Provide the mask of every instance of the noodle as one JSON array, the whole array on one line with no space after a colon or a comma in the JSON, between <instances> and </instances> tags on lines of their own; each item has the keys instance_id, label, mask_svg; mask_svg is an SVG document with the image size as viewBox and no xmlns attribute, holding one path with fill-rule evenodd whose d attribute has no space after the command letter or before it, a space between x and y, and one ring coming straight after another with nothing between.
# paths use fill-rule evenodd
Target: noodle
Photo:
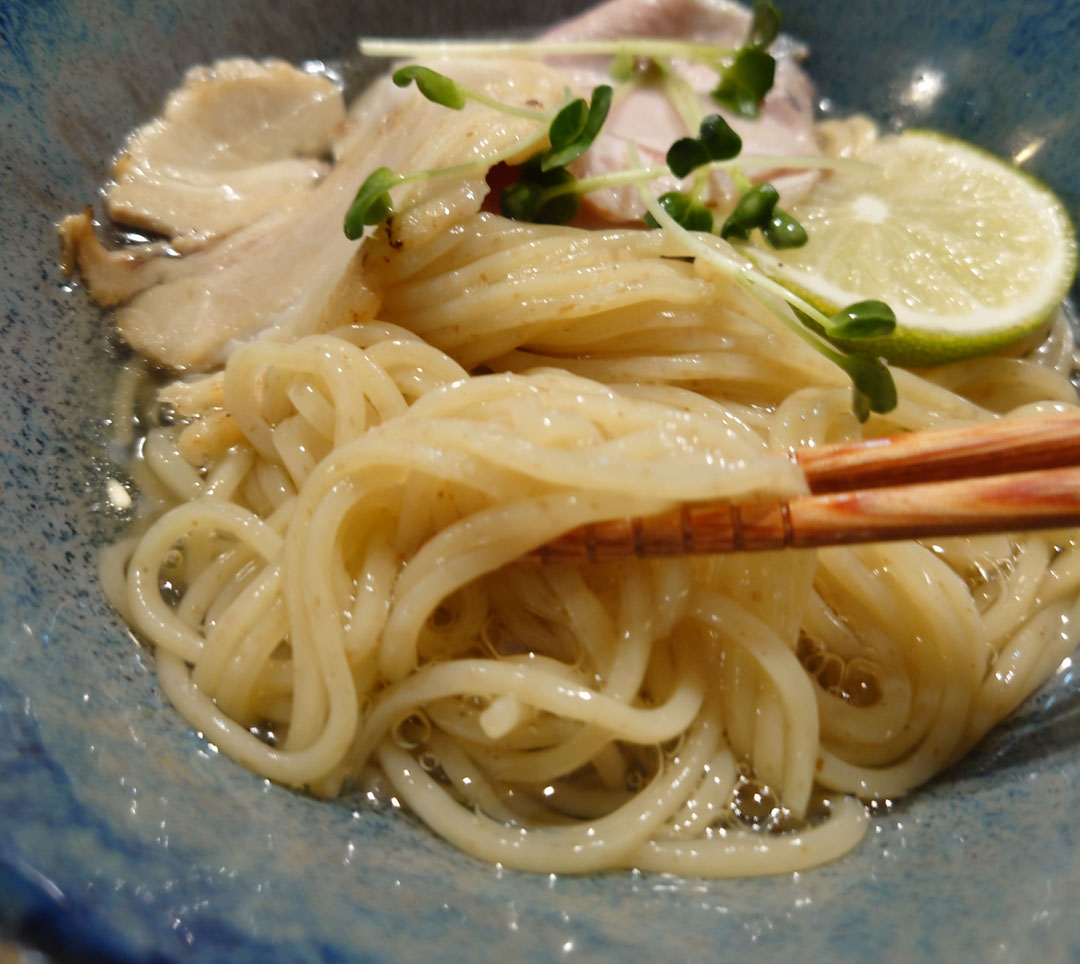
<instances>
[{"instance_id":1,"label":"noodle","mask_svg":"<svg viewBox=\"0 0 1080 964\"><path fill-rule=\"evenodd\" d=\"M815 866L857 847L868 826L861 800L882 800L910 791L959 758L1030 693L1076 645L1080 615L1080 534L1072 531L552 569L515 560L534 547L584 522L663 511L685 500L796 495L806 490L800 471L767 451L1076 406L1075 353L1064 315L1028 356L978 359L923 372L897 370L898 407L859 425L844 374L792 336L773 315L662 231L539 226L456 208L441 232L402 249L378 232L362 243L367 282L381 293L377 317L289 341L255 340L234 347L222 371L165 385L157 394L172 416L146 433L131 471L143 495L141 532L103 554L103 587L120 611L155 648L162 689L185 719L236 761L273 781L332 797L364 783L376 765L407 807L440 835L478 858L528 870L575 873L623 867L714 876L768 875ZM871 131L830 125L835 152L857 151ZM137 373L121 380L118 405L135 406ZM747 794L768 804L754 814L737 802Z\"/></svg>"}]
</instances>

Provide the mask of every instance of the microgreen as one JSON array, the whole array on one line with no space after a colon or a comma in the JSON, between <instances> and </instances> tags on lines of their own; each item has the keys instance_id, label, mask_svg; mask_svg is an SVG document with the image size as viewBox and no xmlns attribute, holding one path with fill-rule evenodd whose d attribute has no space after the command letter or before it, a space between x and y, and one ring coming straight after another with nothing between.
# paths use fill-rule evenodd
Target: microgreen
<instances>
[{"instance_id":1,"label":"microgreen","mask_svg":"<svg viewBox=\"0 0 1080 964\"><path fill-rule=\"evenodd\" d=\"M891 334L896 328L895 314L889 305L879 300L866 300L851 304L835 312L830 316L826 316L804 304L792 304L793 311L806 326L830 339L854 340L875 338Z\"/></svg>"},{"instance_id":2,"label":"microgreen","mask_svg":"<svg viewBox=\"0 0 1080 964\"><path fill-rule=\"evenodd\" d=\"M451 59L455 58L571 56L613 56L624 68L632 59L679 58L708 65L718 65L724 57L734 54L734 50L709 44L676 39L623 37L580 41L551 40L493 41L418 40L409 38L389 38L361 37L358 42L359 50L365 56L408 58Z\"/></svg>"},{"instance_id":3,"label":"microgreen","mask_svg":"<svg viewBox=\"0 0 1080 964\"><path fill-rule=\"evenodd\" d=\"M431 69L418 65L410 65L401 68L392 75L393 83L399 87L407 87L410 83L415 82L420 92L429 100L455 110L461 110L468 100L466 89L450 78Z\"/></svg>"},{"instance_id":4,"label":"microgreen","mask_svg":"<svg viewBox=\"0 0 1080 964\"><path fill-rule=\"evenodd\" d=\"M589 105L584 99L578 98L559 111L552 122L549 129L549 138L552 150L560 148L574 141L583 132L589 112Z\"/></svg>"},{"instance_id":5,"label":"microgreen","mask_svg":"<svg viewBox=\"0 0 1080 964\"><path fill-rule=\"evenodd\" d=\"M754 186L741 195L735 207L722 226L720 234L726 240L748 240L752 229L766 227L770 222L773 211L779 199L779 194L771 183L765 182Z\"/></svg>"},{"instance_id":6,"label":"microgreen","mask_svg":"<svg viewBox=\"0 0 1080 964\"><path fill-rule=\"evenodd\" d=\"M557 192L552 190L571 183L575 180L565 168L559 167L544 170L540 162L531 160L521 167L522 177L503 192L500 198L500 210L504 216L512 219L537 223L560 224L568 223L577 213L580 203L578 195L572 192Z\"/></svg>"},{"instance_id":7,"label":"microgreen","mask_svg":"<svg viewBox=\"0 0 1080 964\"><path fill-rule=\"evenodd\" d=\"M500 209L504 216L517 220L557 224L568 223L578 213L580 201L574 177L564 166L582 155L596 138L605 120L611 104L613 91L609 85L599 85L593 92L589 104L583 99L575 100L563 107L552 120L548 132L550 147L520 166L520 179L504 191L500 198Z\"/></svg>"},{"instance_id":8,"label":"microgreen","mask_svg":"<svg viewBox=\"0 0 1080 964\"><path fill-rule=\"evenodd\" d=\"M761 101L773 85L775 74L775 61L772 56L756 48L747 47L738 51L731 65L724 69L718 84L713 90L711 95L714 101L743 117L753 119L759 115Z\"/></svg>"},{"instance_id":9,"label":"microgreen","mask_svg":"<svg viewBox=\"0 0 1080 964\"><path fill-rule=\"evenodd\" d=\"M721 70L719 82L712 92L712 99L743 117L754 118L758 116L762 99L773 86L776 64L775 59L765 51L779 33L781 22L780 14L770 0L756 0L752 19L744 45L736 53L731 63Z\"/></svg>"},{"instance_id":10,"label":"microgreen","mask_svg":"<svg viewBox=\"0 0 1080 964\"><path fill-rule=\"evenodd\" d=\"M895 330L896 324L895 314L889 305L879 300L865 300L850 305L831 315L832 326L825 331L829 336L849 339L860 338L873 338L891 334Z\"/></svg>"},{"instance_id":11,"label":"microgreen","mask_svg":"<svg viewBox=\"0 0 1080 964\"><path fill-rule=\"evenodd\" d=\"M763 97L772 86L776 62L765 50L779 34L782 18L771 0L756 0L746 39L740 48L733 50L702 43L665 39L639 38L634 39L618 38L577 41L421 41L401 39L360 38L360 51L368 56L463 58L502 56L574 56L609 55L613 57L609 68L612 78L625 84L642 72L642 63L662 67L666 59L677 58L704 65L717 73L718 81L712 97L741 116L756 117ZM462 89L470 99L478 92Z\"/></svg>"},{"instance_id":12,"label":"microgreen","mask_svg":"<svg viewBox=\"0 0 1080 964\"><path fill-rule=\"evenodd\" d=\"M710 66L720 77L712 97L744 117L755 117L775 75L775 60L765 51L779 33L780 17L770 0L757 0L745 43L737 51L723 51L708 45L644 41L556 45L550 52L528 44L522 52L611 53L610 73L619 83L659 83L691 129L698 128L697 137L681 137L668 149L665 167L637 167L577 180L566 167L588 150L602 129L614 97L611 86L600 85L588 101L566 97L557 110L544 112L503 104L428 68L413 64L395 71L393 82L404 87L414 82L426 99L458 111L471 99L505 113L540 121L532 135L488 158L439 170L400 174L382 166L363 182L345 218L345 233L352 239L361 237L366 226L380 222L392 213L390 189L405 182L454 173L475 172L526 154L528 147L545 139L549 144L518 165L519 177L498 199L505 217L540 223L567 223L577 215L582 195L595 190L636 183L645 203L647 226L665 228L684 240L690 261L701 258L743 287L800 338L847 373L853 385L852 408L860 420L895 408L898 393L884 360L864 352L841 351L832 339L850 343L887 335L895 329L895 317L888 305L879 301L856 302L829 316L759 270L707 241L714 230L713 214L703 201L710 169L728 170L740 198L718 233L726 240L745 243L757 229L774 249L805 245L808 234L799 222L778 207L779 195L771 183L752 184L740 168L744 166L840 167L858 162L818 158L739 158L743 141L719 113L704 117L697 95L665 59L674 55ZM695 174L691 189L653 196L645 184L669 173L681 178ZM441 54L510 52L505 44L438 47ZM417 49L364 41L362 50L387 54L415 54ZM741 250L752 260L765 253L748 245ZM629 150L634 166L638 156L632 143Z\"/></svg>"},{"instance_id":13,"label":"microgreen","mask_svg":"<svg viewBox=\"0 0 1080 964\"><path fill-rule=\"evenodd\" d=\"M541 169L546 172L570 163L586 151L598 135L610 109L613 91L609 85L599 85L592 93L590 103L586 106L584 99L578 99L560 110L552 122L549 132L551 147L540 159Z\"/></svg>"},{"instance_id":14,"label":"microgreen","mask_svg":"<svg viewBox=\"0 0 1080 964\"><path fill-rule=\"evenodd\" d=\"M842 352L822 337L826 330L837 333L862 330L884 334L891 311L883 302L862 302L849 306L830 318L755 268L737 260L688 230L669 209L673 203L664 204L642 184L638 189L653 221L682 239L688 251L733 280L763 305L794 334L843 370L852 381L852 411L864 422L871 412L882 413L892 410L897 404L896 388L890 372L882 360L872 355ZM636 150L632 144L629 151L633 163L638 159ZM803 323L784 308L782 302L786 302Z\"/></svg>"},{"instance_id":15,"label":"microgreen","mask_svg":"<svg viewBox=\"0 0 1080 964\"><path fill-rule=\"evenodd\" d=\"M896 387L889 369L881 358L865 354L838 354L832 359L848 374L853 386L852 410L860 422L866 421L871 412L883 414L893 410L899 402Z\"/></svg>"},{"instance_id":16,"label":"microgreen","mask_svg":"<svg viewBox=\"0 0 1080 964\"><path fill-rule=\"evenodd\" d=\"M720 234L726 241L749 241L751 231L756 228L760 229L770 246L778 249L800 247L807 242L808 236L801 224L789 214L777 207L779 195L774 186L767 182L747 187L722 226Z\"/></svg>"},{"instance_id":17,"label":"microgreen","mask_svg":"<svg viewBox=\"0 0 1080 964\"><path fill-rule=\"evenodd\" d=\"M747 40L747 45L764 50L776 39L780 31L782 21L778 10L770 0L755 0L751 24Z\"/></svg>"},{"instance_id":18,"label":"microgreen","mask_svg":"<svg viewBox=\"0 0 1080 964\"><path fill-rule=\"evenodd\" d=\"M351 241L361 237L366 226L379 223L387 218L393 209L389 192L390 188L405 181L403 177L386 167L380 167L369 175L359 189L345 216L344 223L344 232Z\"/></svg>"},{"instance_id":19,"label":"microgreen","mask_svg":"<svg viewBox=\"0 0 1080 964\"><path fill-rule=\"evenodd\" d=\"M418 65L409 65L396 70L392 76L393 83L400 87L406 87L415 82L420 93L429 100L455 110L463 109L467 101L471 100L510 115L537 120L547 120L550 116L543 112L500 102L479 91L460 84L449 77L429 68Z\"/></svg>"},{"instance_id":20,"label":"microgreen","mask_svg":"<svg viewBox=\"0 0 1080 964\"><path fill-rule=\"evenodd\" d=\"M808 237L806 230L795 218L778 208L774 207L772 216L767 224L762 228L762 232L770 247L777 249L787 249L800 247L806 244Z\"/></svg>"},{"instance_id":21,"label":"microgreen","mask_svg":"<svg viewBox=\"0 0 1080 964\"><path fill-rule=\"evenodd\" d=\"M486 172L497 164L530 150L546 137L548 131L542 126L529 135L511 144L492 155L449 167L402 174L385 167L381 167L372 172L361 185L347 211L344 220L344 232L351 241L362 237L366 226L379 223L392 215L393 207L390 190L400 184L451 175L466 175ZM410 77L409 82L416 78Z\"/></svg>"},{"instance_id":22,"label":"microgreen","mask_svg":"<svg viewBox=\"0 0 1080 964\"><path fill-rule=\"evenodd\" d=\"M708 116L700 124L699 137L712 161L727 160L735 157L742 151L742 140L740 136L727 122L720 114L713 114Z\"/></svg>"},{"instance_id":23,"label":"microgreen","mask_svg":"<svg viewBox=\"0 0 1080 964\"><path fill-rule=\"evenodd\" d=\"M689 231L698 231L711 232L713 225L713 215L704 205L682 192L672 191L661 195L657 201L660 205L677 224ZM648 211L643 219L650 228L659 228L660 224Z\"/></svg>"},{"instance_id":24,"label":"microgreen","mask_svg":"<svg viewBox=\"0 0 1080 964\"><path fill-rule=\"evenodd\" d=\"M682 178L698 168L707 164L710 160L707 150L698 138L684 137L675 141L669 149L666 156L667 165L676 176Z\"/></svg>"},{"instance_id":25,"label":"microgreen","mask_svg":"<svg viewBox=\"0 0 1080 964\"><path fill-rule=\"evenodd\" d=\"M667 165L677 177L683 177L712 161L730 160L740 152L742 144L741 138L719 114L707 116L701 123L698 138L686 137L676 140L669 149L666 156Z\"/></svg>"}]
</instances>

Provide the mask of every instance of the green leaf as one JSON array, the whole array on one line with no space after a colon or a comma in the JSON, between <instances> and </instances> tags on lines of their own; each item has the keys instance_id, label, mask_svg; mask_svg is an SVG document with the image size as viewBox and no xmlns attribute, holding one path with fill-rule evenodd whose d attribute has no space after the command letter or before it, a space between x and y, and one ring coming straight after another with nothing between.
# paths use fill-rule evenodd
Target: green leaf
<instances>
[{"instance_id":1,"label":"green leaf","mask_svg":"<svg viewBox=\"0 0 1080 964\"><path fill-rule=\"evenodd\" d=\"M363 235L365 226L379 223L387 218L392 212L392 204L389 189L405 180L402 176L385 167L380 167L363 182L345 216L344 223L344 231L349 240L356 240Z\"/></svg>"},{"instance_id":2,"label":"green leaf","mask_svg":"<svg viewBox=\"0 0 1080 964\"><path fill-rule=\"evenodd\" d=\"M758 116L761 101L773 85L775 73L775 60L770 55L755 47L743 47L736 53L733 63L724 69L719 83L711 95L716 102L727 107L743 117L754 118Z\"/></svg>"},{"instance_id":3,"label":"green leaf","mask_svg":"<svg viewBox=\"0 0 1080 964\"><path fill-rule=\"evenodd\" d=\"M688 230L694 231L711 232L713 225L713 217L711 211L688 195L677 191L666 193L658 198L658 203L679 225ZM651 214L646 213L644 220L649 228L660 228L659 224Z\"/></svg>"},{"instance_id":4,"label":"green leaf","mask_svg":"<svg viewBox=\"0 0 1080 964\"><path fill-rule=\"evenodd\" d=\"M534 218L534 223L547 224L567 224L576 216L580 207L580 199L578 195L573 193L569 193L557 196L547 201L542 205Z\"/></svg>"},{"instance_id":5,"label":"green leaf","mask_svg":"<svg viewBox=\"0 0 1080 964\"><path fill-rule=\"evenodd\" d=\"M895 330L896 324L895 314L889 305L879 300L866 300L849 305L832 315L830 321L834 323L826 329L826 336L851 339L871 338L889 335Z\"/></svg>"},{"instance_id":6,"label":"green leaf","mask_svg":"<svg viewBox=\"0 0 1080 964\"><path fill-rule=\"evenodd\" d=\"M580 199L576 193L564 193L551 197L549 189L573 182L573 176L563 168L557 168L544 172L535 160L531 160L522 166L522 178L502 192L500 199L500 209L504 216L512 219L537 223L560 224L568 223L577 213L580 206Z\"/></svg>"},{"instance_id":7,"label":"green leaf","mask_svg":"<svg viewBox=\"0 0 1080 964\"><path fill-rule=\"evenodd\" d=\"M523 178L504 190L500 197L500 210L504 217L516 220L532 222L539 211L543 200L543 194L544 188L537 182Z\"/></svg>"},{"instance_id":8,"label":"green leaf","mask_svg":"<svg viewBox=\"0 0 1080 964\"><path fill-rule=\"evenodd\" d=\"M560 110L552 122L550 128L549 137L552 149L562 148L577 139L583 133L589 110L589 105L584 99L579 98Z\"/></svg>"},{"instance_id":9,"label":"green leaf","mask_svg":"<svg viewBox=\"0 0 1080 964\"><path fill-rule=\"evenodd\" d=\"M666 159L668 166L677 177L685 177L694 170L712 161L727 160L736 156L741 150L742 142L740 137L718 113L705 118L700 125L700 134L698 138L684 137L674 142L667 152Z\"/></svg>"},{"instance_id":10,"label":"green leaf","mask_svg":"<svg viewBox=\"0 0 1080 964\"><path fill-rule=\"evenodd\" d=\"M429 100L452 109L459 110L465 106L467 97L464 89L452 79L428 68L417 65L411 65L399 69L392 76L393 82L400 87L407 87L411 82L415 81L420 92Z\"/></svg>"},{"instance_id":11,"label":"green leaf","mask_svg":"<svg viewBox=\"0 0 1080 964\"><path fill-rule=\"evenodd\" d=\"M608 85L600 85L594 89L591 97L589 114L585 129L582 136L589 137L589 144L595 139L605 121L611 105L614 90Z\"/></svg>"},{"instance_id":12,"label":"green leaf","mask_svg":"<svg viewBox=\"0 0 1080 964\"><path fill-rule=\"evenodd\" d=\"M680 178L685 177L695 169L708 163L710 159L706 148L699 139L688 137L683 137L673 143L668 150L666 157L667 164L673 174Z\"/></svg>"},{"instance_id":13,"label":"green leaf","mask_svg":"<svg viewBox=\"0 0 1080 964\"><path fill-rule=\"evenodd\" d=\"M747 40L747 45L761 49L767 48L778 36L781 26L781 17L777 9L770 0L755 0L753 11L753 16Z\"/></svg>"},{"instance_id":14,"label":"green leaf","mask_svg":"<svg viewBox=\"0 0 1080 964\"><path fill-rule=\"evenodd\" d=\"M853 400L853 412L864 422L870 411L881 414L889 412L896 407L898 399L895 383L889 370L882 359L869 355L857 354L838 357L837 362L851 378L854 387Z\"/></svg>"},{"instance_id":15,"label":"green leaf","mask_svg":"<svg viewBox=\"0 0 1080 964\"><path fill-rule=\"evenodd\" d=\"M752 228L764 228L770 223L776 203L779 199L778 191L769 183L765 182L753 187L742 195L732 212L722 225L721 236L726 240L746 240Z\"/></svg>"},{"instance_id":16,"label":"green leaf","mask_svg":"<svg viewBox=\"0 0 1080 964\"><path fill-rule=\"evenodd\" d=\"M763 234L769 245L775 249L787 249L800 247L806 244L808 237L806 230L795 218L778 208L774 208L769 223L762 228Z\"/></svg>"},{"instance_id":17,"label":"green leaf","mask_svg":"<svg viewBox=\"0 0 1080 964\"><path fill-rule=\"evenodd\" d=\"M723 117L718 114L708 115L700 124L700 140L708 154L710 160L717 161L728 160L737 156L742 148L742 140L738 133L734 131Z\"/></svg>"},{"instance_id":18,"label":"green leaf","mask_svg":"<svg viewBox=\"0 0 1080 964\"><path fill-rule=\"evenodd\" d=\"M542 157L540 165L542 170L547 171L562 167L576 159L588 149L600 131L610 108L613 90L610 85L600 85L594 89L591 98L587 117L580 133L573 141L557 149L546 152Z\"/></svg>"}]
</instances>

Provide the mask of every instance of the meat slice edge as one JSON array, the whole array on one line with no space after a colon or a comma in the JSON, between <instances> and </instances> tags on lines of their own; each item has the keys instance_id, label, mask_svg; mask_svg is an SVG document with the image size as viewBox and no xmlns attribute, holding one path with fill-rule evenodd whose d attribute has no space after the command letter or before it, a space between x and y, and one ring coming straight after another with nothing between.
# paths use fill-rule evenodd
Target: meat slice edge
<instances>
[{"instance_id":1,"label":"meat slice edge","mask_svg":"<svg viewBox=\"0 0 1080 964\"><path fill-rule=\"evenodd\" d=\"M169 96L161 116L133 131L113 166L113 181L106 191L107 213L118 222L169 237L176 250L190 250L251 223L271 210L301 199L327 172L332 139L346 117L342 93L328 77L306 72L283 62L234 59L188 70L181 87Z\"/></svg>"}]
</instances>

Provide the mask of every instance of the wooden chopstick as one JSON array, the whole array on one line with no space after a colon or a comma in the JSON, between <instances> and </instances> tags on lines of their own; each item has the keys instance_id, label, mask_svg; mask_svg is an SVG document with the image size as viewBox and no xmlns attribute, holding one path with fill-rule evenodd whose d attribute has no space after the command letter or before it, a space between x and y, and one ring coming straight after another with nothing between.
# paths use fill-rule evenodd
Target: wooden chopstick
<instances>
[{"instance_id":1,"label":"wooden chopstick","mask_svg":"<svg viewBox=\"0 0 1080 964\"><path fill-rule=\"evenodd\" d=\"M813 494L916 482L927 482L1080 465L1080 410L1002 420L847 443L795 450L791 456L804 471L810 489Z\"/></svg>"},{"instance_id":2,"label":"wooden chopstick","mask_svg":"<svg viewBox=\"0 0 1080 964\"><path fill-rule=\"evenodd\" d=\"M690 504L655 516L608 520L579 527L536 549L531 556L546 564L567 564L800 547L808 547L1071 526L1080 526L1080 411L990 423L796 451L791 456L805 471L812 496L737 504L726 502Z\"/></svg>"}]
</instances>

